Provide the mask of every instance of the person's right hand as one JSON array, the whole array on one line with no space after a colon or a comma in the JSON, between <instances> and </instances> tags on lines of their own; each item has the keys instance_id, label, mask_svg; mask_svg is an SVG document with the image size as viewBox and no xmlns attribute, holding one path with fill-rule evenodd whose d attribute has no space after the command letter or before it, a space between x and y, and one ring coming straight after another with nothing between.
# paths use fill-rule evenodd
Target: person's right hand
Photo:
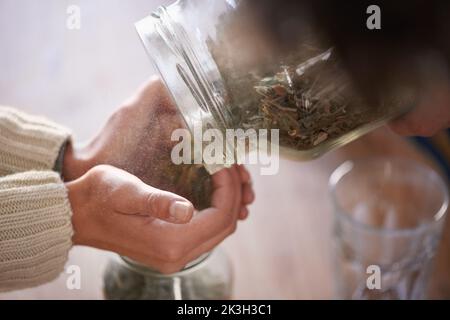
<instances>
[{"instance_id":1,"label":"person's right hand","mask_svg":"<svg viewBox=\"0 0 450 320\"><path fill-rule=\"evenodd\" d=\"M244 168L236 166L223 170L213 176L212 207L195 213L192 204L185 199L174 194L156 189L143 183L140 179L120 169L105 165L95 167L80 178L66 184L73 213L72 219L74 230L73 242L77 245L85 245L116 252L164 273L171 273L181 270L185 265L211 250L235 231L239 219L247 218L246 204L253 202L253 194L248 189L249 177Z\"/></svg>"},{"instance_id":2,"label":"person's right hand","mask_svg":"<svg viewBox=\"0 0 450 320\"><path fill-rule=\"evenodd\" d=\"M398 134L406 136L432 136L439 132L439 131L450 127L450 89L447 82L443 84L434 86L427 91L425 97L422 97L415 108L403 116L391 122L389 126L392 130Z\"/></svg>"}]
</instances>

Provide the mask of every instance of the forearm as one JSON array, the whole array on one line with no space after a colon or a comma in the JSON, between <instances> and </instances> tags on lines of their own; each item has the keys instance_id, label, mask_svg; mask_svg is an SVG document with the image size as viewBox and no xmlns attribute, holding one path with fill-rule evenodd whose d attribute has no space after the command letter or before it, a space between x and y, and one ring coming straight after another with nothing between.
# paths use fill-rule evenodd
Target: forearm
<instances>
[{"instance_id":1,"label":"forearm","mask_svg":"<svg viewBox=\"0 0 450 320\"><path fill-rule=\"evenodd\" d=\"M0 176L32 170L53 170L61 148L69 138L69 132L66 128L62 127L43 118L28 115L12 108L0 106Z\"/></svg>"},{"instance_id":2,"label":"forearm","mask_svg":"<svg viewBox=\"0 0 450 320\"><path fill-rule=\"evenodd\" d=\"M72 245L73 230L71 220L71 208L68 200L66 188L57 173L49 171L30 171L0 178L0 291L14 290L42 284L56 278L61 272L67 259L68 252Z\"/></svg>"},{"instance_id":3,"label":"forearm","mask_svg":"<svg viewBox=\"0 0 450 320\"><path fill-rule=\"evenodd\" d=\"M56 277L62 270L72 243L71 207L69 203L66 189L61 179L60 172L52 172L64 163L64 147L69 138L68 130L43 118L28 115L12 108L0 106L0 291L24 288L44 283Z\"/></svg>"}]
</instances>

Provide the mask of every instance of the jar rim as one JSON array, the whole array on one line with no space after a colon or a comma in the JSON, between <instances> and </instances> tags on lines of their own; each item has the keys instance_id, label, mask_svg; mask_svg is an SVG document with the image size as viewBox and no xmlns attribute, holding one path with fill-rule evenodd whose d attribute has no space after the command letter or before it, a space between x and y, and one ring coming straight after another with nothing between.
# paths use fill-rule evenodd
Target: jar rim
<instances>
[{"instance_id":1,"label":"jar rim","mask_svg":"<svg viewBox=\"0 0 450 320\"><path fill-rule=\"evenodd\" d=\"M188 129L193 136L197 123L204 129L208 129L208 125L223 131L229 126L231 117L229 109L226 105L224 97L225 91L222 78L218 69L208 51L201 46L195 46L185 26L177 21L178 1L168 6L161 6L148 16L135 24L136 29L154 66L159 73L169 92ZM203 163L204 166L210 174L214 174L228 165L214 165ZM176 90L172 90L175 86Z\"/></svg>"}]
</instances>

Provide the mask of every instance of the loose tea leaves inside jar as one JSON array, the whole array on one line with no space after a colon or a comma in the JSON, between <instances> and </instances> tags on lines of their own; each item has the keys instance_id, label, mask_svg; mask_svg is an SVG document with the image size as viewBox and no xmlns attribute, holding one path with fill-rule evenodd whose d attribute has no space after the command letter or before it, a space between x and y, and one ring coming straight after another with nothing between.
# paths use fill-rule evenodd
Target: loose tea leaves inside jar
<instances>
[{"instance_id":1,"label":"loose tea leaves inside jar","mask_svg":"<svg viewBox=\"0 0 450 320\"><path fill-rule=\"evenodd\" d=\"M371 117L352 107L345 94L338 84L340 80L338 74L331 75L330 70L326 70L326 66L316 65L309 66L309 61L298 67L282 66L280 71L272 77L263 78L254 88L261 98L257 105L259 118L243 118L242 127L272 128L279 128L282 145L294 146L299 149L310 149L332 138L340 136L371 120ZM313 59L328 59L331 52L327 52ZM327 84L319 77L326 77Z\"/></svg>"},{"instance_id":2,"label":"loose tea leaves inside jar","mask_svg":"<svg viewBox=\"0 0 450 320\"><path fill-rule=\"evenodd\" d=\"M271 52L258 52L254 47L261 43L250 38L245 32L240 32L250 15L238 7L234 10L223 15L216 27L216 39L208 39L207 44L213 58L220 72L226 91L226 102L231 110L234 128L279 129L280 145L302 151L311 149L345 135L360 127L392 113L398 103L391 98L370 106L356 94L357 90L353 87L347 74L339 62L333 50L322 45L314 37L306 35L295 52L277 53L273 48ZM254 62L248 57L254 54Z\"/></svg>"}]
</instances>

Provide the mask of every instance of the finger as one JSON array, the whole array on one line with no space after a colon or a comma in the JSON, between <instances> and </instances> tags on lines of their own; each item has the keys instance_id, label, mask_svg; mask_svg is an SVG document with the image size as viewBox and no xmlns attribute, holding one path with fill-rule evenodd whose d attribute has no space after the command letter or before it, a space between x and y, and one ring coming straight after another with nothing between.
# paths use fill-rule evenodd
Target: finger
<instances>
[{"instance_id":1,"label":"finger","mask_svg":"<svg viewBox=\"0 0 450 320\"><path fill-rule=\"evenodd\" d=\"M190 250L182 250L185 252L176 260L172 260L168 259L163 252L158 251L157 240L167 227L176 228L180 228L185 226L169 224L162 221L156 225L161 226L160 230L152 229L152 235L148 235L154 240L149 242L143 240L149 237L143 237L144 234L148 233L148 229L146 229L144 221L145 217L129 216L119 215L118 219L122 219L121 225L126 227L129 231L119 244L112 247L108 244L104 245L99 245L99 248L116 252L121 255L126 256L133 260L148 266L150 266L163 273L173 273L183 269L186 265L199 257L203 254L212 250L218 245L227 237L234 232L235 227L231 226L214 235L210 239L190 248ZM153 224L159 220L154 220ZM179 229L181 234L183 229ZM113 225L117 226L117 222Z\"/></svg>"},{"instance_id":2,"label":"finger","mask_svg":"<svg viewBox=\"0 0 450 320\"><path fill-rule=\"evenodd\" d=\"M203 248L205 243L211 243L212 239L223 239L234 230L235 225L225 218L225 213L214 208L210 208L197 213L189 223L184 225L168 223L161 220L155 220L149 224L142 220L144 217L128 217L128 224L134 226L134 228L121 244L126 250L135 254L142 254L142 259L148 258L157 261L175 262L186 258L188 254L198 248ZM169 251L177 251L177 261L167 257L170 256ZM156 245L162 241L164 241L163 245ZM159 225L154 223L160 221ZM151 234L148 233L151 229ZM151 225L150 229L147 227Z\"/></svg>"},{"instance_id":3,"label":"finger","mask_svg":"<svg viewBox=\"0 0 450 320\"><path fill-rule=\"evenodd\" d=\"M420 136L429 137L435 135L438 131L446 126L445 120L441 117L433 115L421 113L421 112L414 111L411 113L406 115L401 118L393 120L389 124L390 129L396 133L403 136Z\"/></svg>"},{"instance_id":4,"label":"finger","mask_svg":"<svg viewBox=\"0 0 450 320\"><path fill-rule=\"evenodd\" d=\"M213 250L215 248L221 243L228 237L236 231L236 225L234 225L229 228L222 231L221 233L217 234L209 240L202 243L198 246L194 247L191 251L186 253L183 258L171 265L172 268L178 269L182 268L202 255Z\"/></svg>"},{"instance_id":5,"label":"finger","mask_svg":"<svg viewBox=\"0 0 450 320\"><path fill-rule=\"evenodd\" d=\"M249 211L247 207L243 206L245 207L241 207L241 210L239 214L239 218L240 220L244 220L247 219L248 215L249 215Z\"/></svg>"},{"instance_id":6,"label":"finger","mask_svg":"<svg viewBox=\"0 0 450 320\"><path fill-rule=\"evenodd\" d=\"M252 204L255 198L254 191L253 192L251 177L247 169L242 165L238 165L238 169L243 187L242 185L243 190L242 195L242 203L245 205Z\"/></svg>"},{"instance_id":7,"label":"finger","mask_svg":"<svg viewBox=\"0 0 450 320\"><path fill-rule=\"evenodd\" d=\"M140 215L155 218L169 222L179 224L184 224L189 222L192 218L194 212L194 208L191 202L184 198L173 193L161 190L148 185L137 178L129 176L129 183L126 188L120 193L126 196L120 207L127 207L134 208L134 210L120 211L120 213ZM125 201L127 205L122 204Z\"/></svg>"},{"instance_id":8,"label":"finger","mask_svg":"<svg viewBox=\"0 0 450 320\"><path fill-rule=\"evenodd\" d=\"M99 246L100 249L104 249L110 251L112 251L123 257L127 257L133 261L144 265L152 268L158 271L162 272L164 268L168 268L168 262L156 256L151 254L151 250L143 250L135 245L123 245L123 243L114 246L114 248L110 248L109 246Z\"/></svg>"},{"instance_id":9,"label":"finger","mask_svg":"<svg viewBox=\"0 0 450 320\"><path fill-rule=\"evenodd\" d=\"M183 224L187 223L192 219L194 211L194 207L191 202L175 194L148 186L147 185L145 193L141 197L141 211L146 215L169 222Z\"/></svg>"},{"instance_id":10,"label":"finger","mask_svg":"<svg viewBox=\"0 0 450 320\"><path fill-rule=\"evenodd\" d=\"M232 198L228 198L228 205L211 211L205 210L199 212L192 220L193 224L197 226L188 231L193 232L190 237L192 240L192 245L186 249L188 251L203 246L204 243L211 243L211 239L222 240L221 237L226 237L226 235L231 233L236 227L237 222L239 218L239 213L241 209L242 194L239 173L235 165L233 167L225 170L228 174L227 178L216 182L219 184L227 182L226 188L233 190ZM214 232L209 231L214 229ZM232 204L231 209L229 205Z\"/></svg>"},{"instance_id":11,"label":"finger","mask_svg":"<svg viewBox=\"0 0 450 320\"><path fill-rule=\"evenodd\" d=\"M240 210L241 202L241 194L240 185L236 168L225 169L214 175L212 180L213 184L212 207L201 211L196 214L188 224L176 226L167 226L174 233L179 234L183 239L187 239L185 242L185 251L188 252L215 237L225 231L235 228Z\"/></svg>"},{"instance_id":12,"label":"finger","mask_svg":"<svg viewBox=\"0 0 450 320\"><path fill-rule=\"evenodd\" d=\"M427 135L424 131L429 130L427 116L423 117L419 112L418 114L417 109L405 115L400 118L393 120L389 124L389 128L393 131L399 135L406 136L423 135Z\"/></svg>"},{"instance_id":13,"label":"finger","mask_svg":"<svg viewBox=\"0 0 450 320\"><path fill-rule=\"evenodd\" d=\"M244 165L240 165L239 164L238 169L240 175L241 181L244 184L251 184L251 178L250 174L247 169L246 169Z\"/></svg>"},{"instance_id":14,"label":"finger","mask_svg":"<svg viewBox=\"0 0 450 320\"><path fill-rule=\"evenodd\" d=\"M212 180L213 192L211 202L212 207L227 211L231 210L233 207L233 203L235 196L237 190L233 187L235 186L231 172L232 169L224 169L213 175Z\"/></svg>"},{"instance_id":15,"label":"finger","mask_svg":"<svg viewBox=\"0 0 450 320\"><path fill-rule=\"evenodd\" d=\"M132 225L133 231L126 243L128 249L133 242L145 253L148 249L148 241L142 241L143 234L146 234L153 239L171 239L173 248L182 246L184 252L188 252L227 230L232 229L238 214L233 208L236 202L237 191L241 191L236 188L233 179L230 168L221 171L213 176L212 181L213 186L212 207L199 212L193 217L189 223L183 225L167 223L161 220L156 220L151 223L151 234L148 234L148 224L144 221L140 219L132 219L127 221L127 228ZM153 251L147 251L156 258L164 259L164 252L159 252L158 247ZM145 203L144 203L141 209L147 208ZM165 210L152 210L159 212Z\"/></svg>"},{"instance_id":16,"label":"finger","mask_svg":"<svg viewBox=\"0 0 450 320\"><path fill-rule=\"evenodd\" d=\"M177 261L169 261L153 256L149 256L148 254L144 254L140 251L133 249L124 251L124 253L116 252L132 259L143 264L154 268L162 273L169 274L177 272L183 269L190 263L206 253L210 252L226 239L232 232L223 232L208 241L197 247L188 252L184 255Z\"/></svg>"},{"instance_id":17,"label":"finger","mask_svg":"<svg viewBox=\"0 0 450 320\"><path fill-rule=\"evenodd\" d=\"M395 132L401 135L428 136L432 136L442 129L448 127L450 118L450 91L447 86L437 85L425 91L425 95L420 99L415 107L408 113L397 119L390 122L389 127Z\"/></svg>"},{"instance_id":18,"label":"finger","mask_svg":"<svg viewBox=\"0 0 450 320\"><path fill-rule=\"evenodd\" d=\"M251 184L246 184L242 186L243 190L242 202L244 205L248 205L253 203L255 199L255 195Z\"/></svg>"},{"instance_id":19,"label":"finger","mask_svg":"<svg viewBox=\"0 0 450 320\"><path fill-rule=\"evenodd\" d=\"M121 169L110 167L108 171L107 184L113 193L111 193L110 200L113 204L114 211L119 214L144 216L151 217L167 221L173 223L186 223L190 221L193 215L194 208L191 202L184 198L175 194L155 188L146 184L137 177Z\"/></svg>"},{"instance_id":20,"label":"finger","mask_svg":"<svg viewBox=\"0 0 450 320\"><path fill-rule=\"evenodd\" d=\"M188 264L207 252L211 251L225 239L234 232L237 224L233 223L224 228L222 227L220 232L215 234L211 233L212 236L207 240L201 242L197 245L186 247L185 252L177 261L169 261L165 259L163 253L156 254L157 250L152 251L144 250L144 248L138 248L135 246L126 246L125 252L128 257L145 264L154 267L158 270L165 273L172 273L180 270ZM163 227L167 233L168 228L174 229L178 229L177 233L182 234L189 228L191 228L190 224L182 226L183 225L172 225L162 222L158 225L161 227L161 232L164 234ZM246 217L245 208L241 208L240 215L244 218ZM210 210L217 210L215 209L210 209L208 210L211 215L210 217L214 220L213 214ZM160 232L154 229L153 236L159 237L156 235ZM138 230L142 226L142 222L139 222ZM219 211L214 213L219 214ZM205 213L203 211L200 215Z\"/></svg>"},{"instance_id":21,"label":"finger","mask_svg":"<svg viewBox=\"0 0 450 320\"><path fill-rule=\"evenodd\" d=\"M409 136L414 134L407 128L407 126L403 120L398 119L400 120L391 121L388 125L389 128L395 133L402 136Z\"/></svg>"},{"instance_id":22,"label":"finger","mask_svg":"<svg viewBox=\"0 0 450 320\"><path fill-rule=\"evenodd\" d=\"M238 213L240 209L242 200L242 188L241 177L239 171L239 165L236 165L229 169L232 177L232 182L236 191L236 196L233 208L233 212L234 212Z\"/></svg>"},{"instance_id":23,"label":"finger","mask_svg":"<svg viewBox=\"0 0 450 320\"><path fill-rule=\"evenodd\" d=\"M186 253L181 255L183 260L189 262L187 257L192 257L191 252L204 252L205 248L209 249L211 245L220 243L223 239L235 229L240 209L241 195L239 175L235 167L221 171L213 176L212 180L213 186L212 207L201 211L196 214L189 223L182 225L169 224L162 222L158 224L152 223L152 232L151 236L155 239L164 238L172 239L173 247L184 248L181 251ZM159 252L155 249L152 255L152 259L159 259L164 261L164 252ZM145 229L145 226L138 226L139 231ZM177 234L177 238L172 236ZM204 248L200 250L195 248Z\"/></svg>"},{"instance_id":24,"label":"finger","mask_svg":"<svg viewBox=\"0 0 450 320\"><path fill-rule=\"evenodd\" d=\"M152 223L151 234L148 234L148 229L142 217L133 217L128 216L123 218L128 220L127 224L134 227L129 236L125 238L121 245L123 249L119 249L116 247L114 251L118 252L122 250L123 254L137 261L154 266L158 266L158 270L162 270L174 272L180 269L204 253L210 251L225 239L229 235L234 232L236 224L228 222L225 217L226 213L214 208L210 208L200 212L194 216L190 223L183 225L170 224L162 221L158 224ZM167 258L167 254L163 248L168 248L167 243L160 248L154 244L158 242L158 239L169 239L170 246L180 251L178 260L171 260ZM179 234L179 238L177 239L167 234ZM147 232L148 236L144 236Z\"/></svg>"}]
</instances>

